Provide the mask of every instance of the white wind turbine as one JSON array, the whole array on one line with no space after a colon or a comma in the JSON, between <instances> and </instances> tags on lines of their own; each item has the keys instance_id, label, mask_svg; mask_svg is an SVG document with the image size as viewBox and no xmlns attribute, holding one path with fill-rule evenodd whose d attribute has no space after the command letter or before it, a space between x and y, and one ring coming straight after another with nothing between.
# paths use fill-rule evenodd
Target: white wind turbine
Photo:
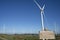
<instances>
[{"instance_id":1,"label":"white wind turbine","mask_svg":"<svg viewBox=\"0 0 60 40\"><path fill-rule=\"evenodd\" d=\"M47 31L49 30L46 31L44 27L44 10L45 4L42 8L35 0L34 1L39 8L41 12L41 16L42 28L43 31L40 31L40 36L39 34L40 38L41 39L45 40L46 38L46 40L51 39L55 39L55 35L53 31Z\"/></svg>"},{"instance_id":2,"label":"white wind turbine","mask_svg":"<svg viewBox=\"0 0 60 40\"><path fill-rule=\"evenodd\" d=\"M3 24L3 35L5 33L6 29L5 28L5 24Z\"/></svg>"},{"instance_id":3,"label":"white wind turbine","mask_svg":"<svg viewBox=\"0 0 60 40\"><path fill-rule=\"evenodd\" d=\"M45 4L42 8L35 0L34 1L39 8L41 12L41 17L42 25L42 29L44 32L44 23L43 18L44 10ZM44 37L43 40L45 40Z\"/></svg>"},{"instance_id":4,"label":"white wind turbine","mask_svg":"<svg viewBox=\"0 0 60 40\"><path fill-rule=\"evenodd\" d=\"M44 10L45 4L42 8L35 0L34 1L39 8L41 12L41 17L42 25L42 29L44 32L44 22L43 18Z\"/></svg>"}]
</instances>

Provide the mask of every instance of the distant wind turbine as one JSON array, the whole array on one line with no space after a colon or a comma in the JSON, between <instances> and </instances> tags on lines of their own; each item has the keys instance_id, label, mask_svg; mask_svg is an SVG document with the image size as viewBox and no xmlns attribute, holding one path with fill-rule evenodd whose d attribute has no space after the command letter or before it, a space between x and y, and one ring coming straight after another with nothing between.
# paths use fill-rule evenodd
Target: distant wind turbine
<instances>
[{"instance_id":1,"label":"distant wind turbine","mask_svg":"<svg viewBox=\"0 0 60 40\"><path fill-rule=\"evenodd\" d=\"M13 28L13 34L15 34L15 28Z\"/></svg>"},{"instance_id":2,"label":"distant wind turbine","mask_svg":"<svg viewBox=\"0 0 60 40\"><path fill-rule=\"evenodd\" d=\"M5 28L5 24L3 24L3 33L5 33L6 29Z\"/></svg>"}]
</instances>

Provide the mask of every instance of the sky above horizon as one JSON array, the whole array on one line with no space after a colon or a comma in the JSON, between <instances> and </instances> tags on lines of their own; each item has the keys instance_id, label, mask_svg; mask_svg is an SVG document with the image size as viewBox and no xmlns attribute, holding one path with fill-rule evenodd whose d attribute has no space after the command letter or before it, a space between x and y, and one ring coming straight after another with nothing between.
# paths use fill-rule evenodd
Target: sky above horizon
<instances>
[{"instance_id":1,"label":"sky above horizon","mask_svg":"<svg viewBox=\"0 0 60 40\"><path fill-rule=\"evenodd\" d=\"M19 33L17 34L26 33L40 33L38 32L42 30L41 23L41 19L40 10L36 4L35 4L33 0L0 0L0 33ZM60 33L60 0L35 0L40 4L41 8L45 3L44 17L44 22L45 28L48 28L49 30L56 31L56 33Z\"/></svg>"}]
</instances>

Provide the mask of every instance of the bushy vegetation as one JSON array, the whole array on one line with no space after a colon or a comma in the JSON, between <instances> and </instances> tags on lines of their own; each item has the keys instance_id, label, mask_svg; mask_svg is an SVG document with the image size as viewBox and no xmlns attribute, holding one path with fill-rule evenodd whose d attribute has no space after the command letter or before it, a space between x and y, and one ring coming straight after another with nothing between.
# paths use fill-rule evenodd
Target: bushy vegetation
<instances>
[{"instance_id":1,"label":"bushy vegetation","mask_svg":"<svg viewBox=\"0 0 60 40\"><path fill-rule=\"evenodd\" d=\"M9 34L11 35L5 34L0 34L0 40L39 40L39 38L38 34ZM56 35L56 40L60 40L60 35Z\"/></svg>"}]
</instances>

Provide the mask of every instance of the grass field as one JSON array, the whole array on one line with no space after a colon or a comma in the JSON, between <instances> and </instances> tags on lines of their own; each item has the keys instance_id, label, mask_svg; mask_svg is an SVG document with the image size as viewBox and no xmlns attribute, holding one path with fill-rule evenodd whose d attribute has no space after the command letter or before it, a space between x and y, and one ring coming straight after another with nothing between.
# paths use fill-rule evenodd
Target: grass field
<instances>
[{"instance_id":1,"label":"grass field","mask_svg":"<svg viewBox=\"0 0 60 40\"><path fill-rule=\"evenodd\" d=\"M0 34L0 40L39 40L39 38L38 34L9 34L11 35L5 34ZM56 35L56 40L60 40L60 35Z\"/></svg>"}]
</instances>

